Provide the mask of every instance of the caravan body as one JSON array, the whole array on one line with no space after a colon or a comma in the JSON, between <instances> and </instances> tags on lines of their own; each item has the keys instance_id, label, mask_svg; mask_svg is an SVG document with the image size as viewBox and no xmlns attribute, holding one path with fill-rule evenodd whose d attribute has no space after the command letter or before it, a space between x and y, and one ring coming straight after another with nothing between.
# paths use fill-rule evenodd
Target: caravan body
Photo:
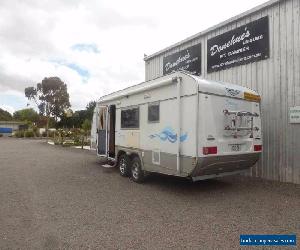
<instances>
[{"instance_id":1,"label":"caravan body","mask_svg":"<svg viewBox=\"0 0 300 250\"><path fill-rule=\"evenodd\" d=\"M153 172L184 177L190 177L194 180L205 179L218 176L233 174L249 168L255 164L259 158L262 147L261 121L259 95L254 91L241 86L202 79L196 76L181 72L176 72L157 79L139 84L103 97L98 102L94 113L93 132L98 134L93 137L97 138L97 155L113 161L120 166L120 156L126 154L127 159L138 158L142 172Z\"/></svg>"}]
</instances>

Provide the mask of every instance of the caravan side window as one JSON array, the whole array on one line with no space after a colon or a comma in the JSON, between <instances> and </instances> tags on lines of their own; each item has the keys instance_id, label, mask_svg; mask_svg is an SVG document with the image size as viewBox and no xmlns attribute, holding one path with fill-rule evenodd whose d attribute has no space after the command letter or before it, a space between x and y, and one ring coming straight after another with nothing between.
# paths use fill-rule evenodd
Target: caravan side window
<instances>
[{"instance_id":1,"label":"caravan side window","mask_svg":"<svg viewBox=\"0 0 300 250\"><path fill-rule=\"evenodd\" d=\"M148 122L159 122L160 116L160 107L159 103L153 103L148 105Z\"/></svg>"},{"instance_id":2,"label":"caravan side window","mask_svg":"<svg viewBox=\"0 0 300 250\"><path fill-rule=\"evenodd\" d=\"M101 130L105 130L106 128L106 107L104 108L105 107L101 107L99 113L99 129Z\"/></svg>"},{"instance_id":3,"label":"caravan side window","mask_svg":"<svg viewBox=\"0 0 300 250\"><path fill-rule=\"evenodd\" d=\"M137 107L133 108L127 109L124 110L121 110L121 128L126 129L135 129L139 128L139 108Z\"/></svg>"}]
</instances>

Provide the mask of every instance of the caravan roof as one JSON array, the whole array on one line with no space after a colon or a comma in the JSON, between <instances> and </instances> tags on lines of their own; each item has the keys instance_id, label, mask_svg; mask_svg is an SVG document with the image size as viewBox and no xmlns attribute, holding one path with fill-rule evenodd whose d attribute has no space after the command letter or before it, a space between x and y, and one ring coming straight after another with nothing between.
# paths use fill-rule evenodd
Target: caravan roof
<instances>
[{"instance_id":1,"label":"caravan roof","mask_svg":"<svg viewBox=\"0 0 300 250\"><path fill-rule=\"evenodd\" d=\"M103 102L108 101L119 98L123 96L127 96L132 95L147 89L147 90L157 88L159 87L158 83L173 79L180 76L183 80L189 80L189 85L191 80L199 86L199 91L204 93L213 94L232 97L246 99L255 101L259 101L260 98L257 92L248 88L242 86L229 83L212 80L204 79L198 76L193 75L185 72L176 72L157 78L153 80L140 83L104 96L99 99L99 102Z\"/></svg>"}]
</instances>

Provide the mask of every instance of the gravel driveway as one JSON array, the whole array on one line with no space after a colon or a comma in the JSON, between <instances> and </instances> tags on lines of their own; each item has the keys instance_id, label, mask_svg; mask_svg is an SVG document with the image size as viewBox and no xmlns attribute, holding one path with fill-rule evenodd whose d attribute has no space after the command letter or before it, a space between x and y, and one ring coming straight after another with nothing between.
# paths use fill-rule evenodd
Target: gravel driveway
<instances>
[{"instance_id":1,"label":"gravel driveway","mask_svg":"<svg viewBox=\"0 0 300 250\"><path fill-rule=\"evenodd\" d=\"M151 176L145 184L137 184L126 178L121 177L116 169L104 169L96 160L94 153L86 150L65 148L49 145L44 142L35 140L11 139L0 138L0 249L167 249L239 249L239 234L288 234L295 233L300 236L300 186L259 180L242 177L231 177L194 183L181 179L157 175Z\"/></svg>"}]
</instances>

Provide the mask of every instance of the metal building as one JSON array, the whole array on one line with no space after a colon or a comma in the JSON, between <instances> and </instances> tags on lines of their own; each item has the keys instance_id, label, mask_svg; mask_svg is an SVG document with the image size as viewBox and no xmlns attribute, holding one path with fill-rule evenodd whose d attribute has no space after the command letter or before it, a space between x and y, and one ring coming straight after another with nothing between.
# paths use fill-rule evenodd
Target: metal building
<instances>
[{"instance_id":1,"label":"metal building","mask_svg":"<svg viewBox=\"0 0 300 250\"><path fill-rule=\"evenodd\" d=\"M4 136L11 136L13 132L19 130L20 128L20 126L24 126L25 125L24 122L10 121L0 121L0 134L2 134Z\"/></svg>"},{"instance_id":2,"label":"metal building","mask_svg":"<svg viewBox=\"0 0 300 250\"><path fill-rule=\"evenodd\" d=\"M145 80L150 80L179 69L192 72L204 78L234 83L257 90L262 95L262 106L263 140L264 146L262 158L256 166L252 168L251 175L277 181L300 183L300 0L273 0L230 19L173 45L144 58L145 62Z\"/></svg>"}]
</instances>

